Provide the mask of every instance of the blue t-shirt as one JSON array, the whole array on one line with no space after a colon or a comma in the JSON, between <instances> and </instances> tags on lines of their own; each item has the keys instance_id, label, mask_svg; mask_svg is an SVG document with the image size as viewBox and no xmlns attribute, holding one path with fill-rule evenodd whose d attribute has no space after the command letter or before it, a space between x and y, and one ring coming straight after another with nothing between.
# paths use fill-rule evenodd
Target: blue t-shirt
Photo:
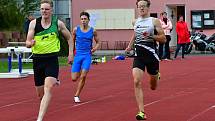
<instances>
[{"instance_id":1,"label":"blue t-shirt","mask_svg":"<svg viewBox=\"0 0 215 121\"><path fill-rule=\"evenodd\" d=\"M83 32L80 27L81 26L77 26L76 35L76 40L75 45L76 51L76 55L80 55L91 54L92 45L93 39L93 31L94 31L92 27L90 27L90 28L87 32Z\"/></svg>"}]
</instances>

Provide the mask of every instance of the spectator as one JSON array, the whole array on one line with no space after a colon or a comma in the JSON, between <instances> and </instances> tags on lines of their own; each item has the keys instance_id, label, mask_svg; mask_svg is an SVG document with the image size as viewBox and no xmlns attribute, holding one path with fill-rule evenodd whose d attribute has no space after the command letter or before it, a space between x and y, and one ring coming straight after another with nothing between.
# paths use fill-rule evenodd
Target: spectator
<instances>
[{"instance_id":1,"label":"spectator","mask_svg":"<svg viewBox=\"0 0 215 121\"><path fill-rule=\"evenodd\" d=\"M179 20L176 25L176 32L178 36L177 47L175 53L174 59L176 58L179 51L182 46L182 59L184 59L185 45L190 42L190 35L188 29L187 24L184 20L184 18L181 14L181 16L179 16Z\"/></svg>"},{"instance_id":2,"label":"spectator","mask_svg":"<svg viewBox=\"0 0 215 121\"><path fill-rule=\"evenodd\" d=\"M164 49L165 49L163 55L159 55L162 56L162 59L169 60L171 60L170 55L170 51L169 44L171 40L171 35L172 25L171 21L167 18L167 13L165 12L163 12L161 21L160 21L166 37L166 43L164 45ZM159 48L162 50L158 50L160 51L158 52L163 51L163 48Z\"/></svg>"},{"instance_id":3,"label":"spectator","mask_svg":"<svg viewBox=\"0 0 215 121\"><path fill-rule=\"evenodd\" d=\"M27 37L27 35L28 31L30 22L35 19L33 15L29 15L26 19L24 23L24 31Z\"/></svg>"}]
</instances>

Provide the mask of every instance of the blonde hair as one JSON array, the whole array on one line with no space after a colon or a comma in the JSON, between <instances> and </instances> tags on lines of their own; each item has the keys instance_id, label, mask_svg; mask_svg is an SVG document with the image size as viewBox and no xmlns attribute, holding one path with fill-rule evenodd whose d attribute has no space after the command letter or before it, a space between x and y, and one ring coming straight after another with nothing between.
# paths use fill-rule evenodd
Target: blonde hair
<instances>
[{"instance_id":1,"label":"blonde hair","mask_svg":"<svg viewBox=\"0 0 215 121\"><path fill-rule=\"evenodd\" d=\"M51 0L41 0L40 4L46 3L50 4L51 7L53 7L53 1Z\"/></svg>"}]
</instances>

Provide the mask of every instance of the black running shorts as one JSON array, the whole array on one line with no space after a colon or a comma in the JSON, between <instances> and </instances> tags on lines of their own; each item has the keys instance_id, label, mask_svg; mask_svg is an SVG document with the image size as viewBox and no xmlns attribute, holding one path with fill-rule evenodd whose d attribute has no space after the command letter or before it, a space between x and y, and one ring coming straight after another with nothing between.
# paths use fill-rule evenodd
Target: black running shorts
<instances>
[{"instance_id":1,"label":"black running shorts","mask_svg":"<svg viewBox=\"0 0 215 121\"><path fill-rule=\"evenodd\" d=\"M152 61L147 60L147 61L143 58L141 58L135 57L133 63L133 68L138 68L144 71L145 71L145 67L146 68L148 73L151 75L156 75L159 71L159 61L155 59L151 60Z\"/></svg>"},{"instance_id":2,"label":"black running shorts","mask_svg":"<svg viewBox=\"0 0 215 121\"><path fill-rule=\"evenodd\" d=\"M34 76L35 86L40 86L44 85L44 82L46 77L53 77L57 79L58 77L59 69L58 56L50 56L46 57L42 56L44 57L33 57L33 62Z\"/></svg>"}]
</instances>

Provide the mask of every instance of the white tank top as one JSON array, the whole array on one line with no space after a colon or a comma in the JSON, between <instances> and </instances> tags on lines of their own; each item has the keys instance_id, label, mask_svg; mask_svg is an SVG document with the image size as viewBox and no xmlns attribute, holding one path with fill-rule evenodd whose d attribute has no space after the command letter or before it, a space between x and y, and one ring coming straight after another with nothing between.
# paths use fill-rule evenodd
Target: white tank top
<instances>
[{"instance_id":1,"label":"white tank top","mask_svg":"<svg viewBox=\"0 0 215 121\"><path fill-rule=\"evenodd\" d=\"M151 38L144 38L143 34L146 32L150 34L150 36L154 35L154 28L153 19L152 17L144 18L139 17L139 19L138 17L134 25L135 37L136 37L135 42L137 44L141 44L143 42L153 42L155 41Z\"/></svg>"},{"instance_id":2,"label":"white tank top","mask_svg":"<svg viewBox=\"0 0 215 121\"><path fill-rule=\"evenodd\" d=\"M134 41L135 49L134 47L135 52L135 56L139 57L143 57L146 60L150 60L154 58L155 59L159 61L159 58L156 51L156 45L154 39L149 37L144 37L144 33L146 32L149 33L149 36L153 36L154 34L155 28L153 23L153 19L155 18L150 17L146 18L142 18L138 17L134 25L135 37L135 43Z\"/></svg>"}]
</instances>

